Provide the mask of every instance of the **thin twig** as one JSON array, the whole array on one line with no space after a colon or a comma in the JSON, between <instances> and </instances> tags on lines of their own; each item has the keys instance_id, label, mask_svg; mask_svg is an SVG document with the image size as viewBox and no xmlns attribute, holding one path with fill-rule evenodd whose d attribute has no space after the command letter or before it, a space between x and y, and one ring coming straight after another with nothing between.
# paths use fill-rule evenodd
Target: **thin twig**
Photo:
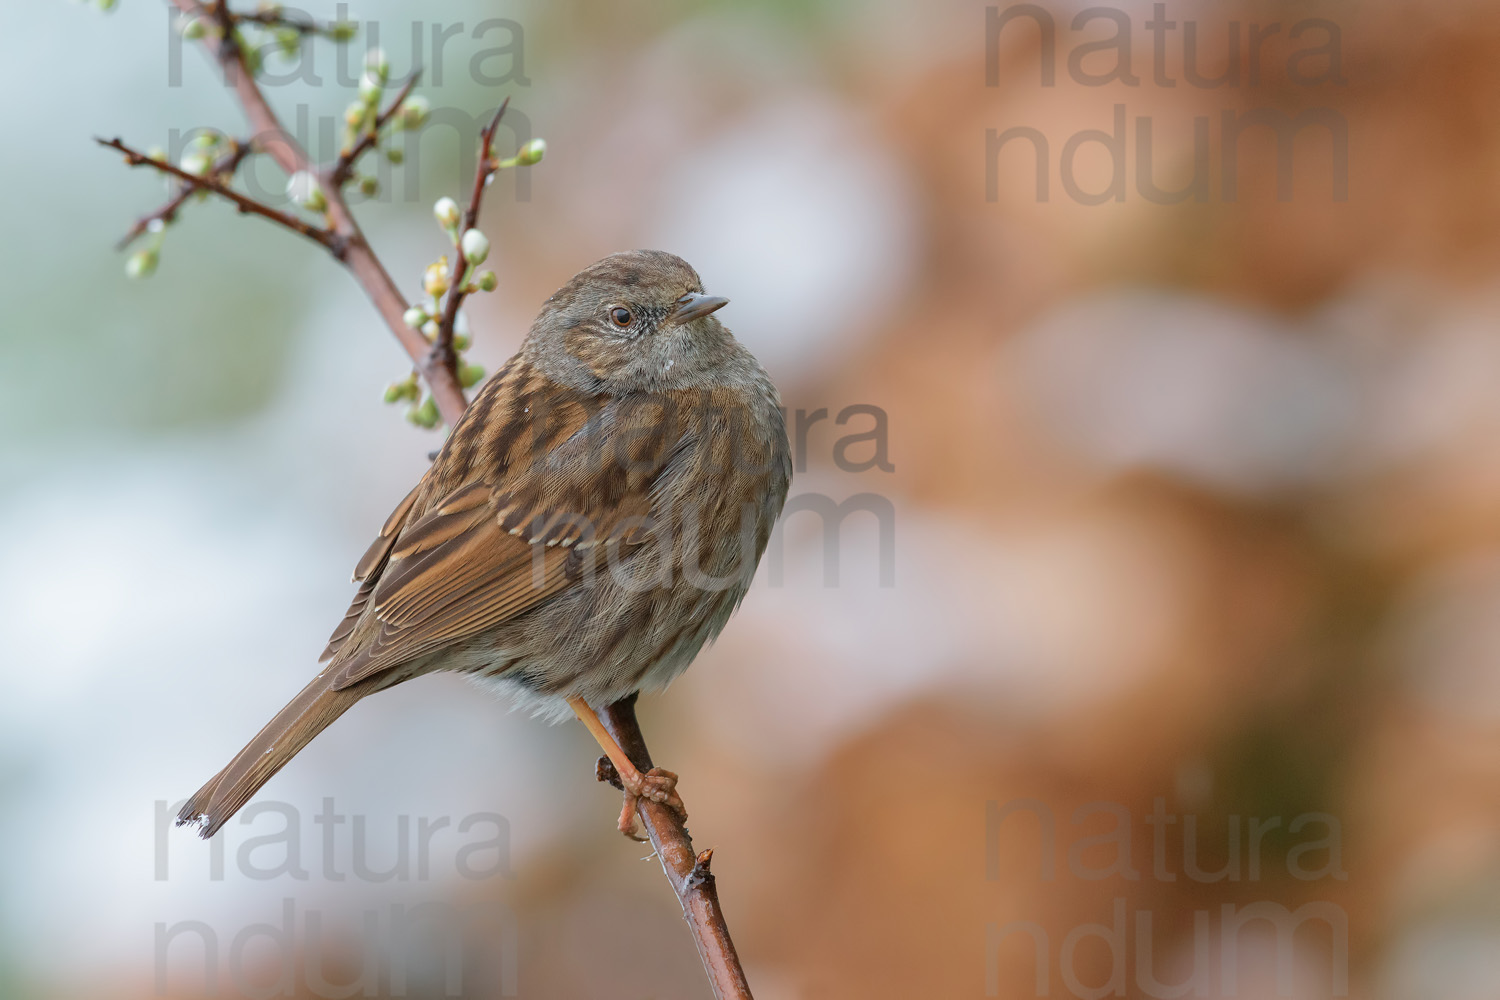
<instances>
[{"instance_id":1,"label":"thin twig","mask_svg":"<svg viewBox=\"0 0 1500 1000\"><path fill-rule=\"evenodd\" d=\"M172 223L181 207L197 192L204 189L200 186L179 183L177 192L158 209L139 218L116 244L116 250L123 250L151 228L152 224L158 222L164 225ZM251 143L231 140L232 146L230 152L214 163L206 176L215 178L232 177L242 161L251 151Z\"/></svg>"},{"instance_id":2,"label":"thin twig","mask_svg":"<svg viewBox=\"0 0 1500 1000\"><path fill-rule=\"evenodd\" d=\"M681 817L670 807L641 797L636 808L666 875L678 897L717 1000L753 1000L719 902L715 878L711 871L712 849L696 854ZM636 694L599 710L600 719L630 760L644 773L653 765L635 714Z\"/></svg>"},{"instance_id":3,"label":"thin twig","mask_svg":"<svg viewBox=\"0 0 1500 1000\"><path fill-rule=\"evenodd\" d=\"M461 235L477 225L484 192L496 168L492 152L493 138L509 104L509 96L502 101L488 125L481 131L477 165L470 199L457 232ZM459 309L467 293L464 282L467 267L462 248L457 247L451 270L448 296L442 313L432 351L433 355L451 365L457 360L452 346Z\"/></svg>"},{"instance_id":4,"label":"thin twig","mask_svg":"<svg viewBox=\"0 0 1500 1000\"><path fill-rule=\"evenodd\" d=\"M375 145L378 140L380 131L400 109L413 90L421 74L421 69L416 69L395 98L383 112L379 113L373 125L362 133L355 145L340 154L329 175L334 185L341 186L349 179L360 156Z\"/></svg>"},{"instance_id":5,"label":"thin twig","mask_svg":"<svg viewBox=\"0 0 1500 1000\"><path fill-rule=\"evenodd\" d=\"M194 189L211 192L234 203L241 213L259 215L302 235L334 251L339 237L333 231L314 226L300 219L244 195L207 175L201 176L190 173L164 160L154 159L130 147L118 138L108 140L96 137L95 141L101 145L121 152L129 166L147 166L176 178Z\"/></svg>"},{"instance_id":6,"label":"thin twig","mask_svg":"<svg viewBox=\"0 0 1500 1000\"><path fill-rule=\"evenodd\" d=\"M230 12L230 18L236 23L251 23L270 28L287 28L292 29L303 35L313 34L318 35L330 35L336 22L320 22L312 18L302 18L290 16L284 11L270 11L260 10L250 13Z\"/></svg>"}]
</instances>

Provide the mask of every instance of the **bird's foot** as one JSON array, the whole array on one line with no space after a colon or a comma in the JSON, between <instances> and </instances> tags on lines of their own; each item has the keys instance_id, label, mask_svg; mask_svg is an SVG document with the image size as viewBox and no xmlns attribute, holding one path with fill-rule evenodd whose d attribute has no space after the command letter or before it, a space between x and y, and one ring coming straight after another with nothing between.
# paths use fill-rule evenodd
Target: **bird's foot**
<instances>
[{"instance_id":1,"label":"bird's foot","mask_svg":"<svg viewBox=\"0 0 1500 1000\"><path fill-rule=\"evenodd\" d=\"M599 780L608 782L623 791L623 800L617 826L621 833L633 840L644 843L646 839L638 835L637 807L640 800L644 799L664 805L673 810L684 821L687 817L685 805L676 790L679 775L656 766L643 774L633 767L626 775L621 775L607 756L602 756L596 766L596 775Z\"/></svg>"}]
</instances>

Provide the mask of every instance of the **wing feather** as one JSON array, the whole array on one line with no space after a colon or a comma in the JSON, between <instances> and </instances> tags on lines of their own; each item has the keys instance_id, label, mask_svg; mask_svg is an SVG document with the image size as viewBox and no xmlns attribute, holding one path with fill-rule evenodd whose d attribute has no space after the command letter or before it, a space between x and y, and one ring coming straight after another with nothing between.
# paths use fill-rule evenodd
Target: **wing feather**
<instances>
[{"instance_id":1,"label":"wing feather","mask_svg":"<svg viewBox=\"0 0 1500 1000\"><path fill-rule=\"evenodd\" d=\"M399 503L383 525L377 537L358 562L352 578L361 584L346 614L332 634L327 645L319 658L319 662L326 662L335 655L355 629L374 589L375 579L383 568L410 513L423 483L419 482Z\"/></svg>"},{"instance_id":2,"label":"wing feather","mask_svg":"<svg viewBox=\"0 0 1500 1000\"><path fill-rule=\"evenodd\" d=\"M336 691L419 657L460 644L546 600L604 562L650 540L652 508L660 475L681 457L681 429L647 407L621 407L600 396L582 402L565 397L546 406L536 403L560 391L523 364L503 370L490 382L455 429L423 482L397 507L355 572L362 585L327 649ZM600 445L623 426L637 432L626 464L601 459Z\"/></svg>"}]
</instances>

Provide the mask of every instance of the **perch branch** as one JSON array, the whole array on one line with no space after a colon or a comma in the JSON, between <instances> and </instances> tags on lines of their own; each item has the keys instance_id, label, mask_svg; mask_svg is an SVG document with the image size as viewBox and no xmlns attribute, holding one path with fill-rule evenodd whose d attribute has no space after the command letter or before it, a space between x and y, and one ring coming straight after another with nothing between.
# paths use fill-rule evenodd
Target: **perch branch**
<instances>
[{"instance_id":1,"label":"perch branch","mask_svg":"<svg viewBox=\"0 0 1500 1000\"><path fill-rule=\"evenodd\" d=\"M662 864L662 868L677 895L717 1000L751 1000L751 993L724 918L711 868L712 849L696 854L682 819L669 807L642 797L637 803L637 813ZM635 711L636 694L599 710L600 719L626 755L643 773L653 766Z\"/></svg>"}]
</instances>

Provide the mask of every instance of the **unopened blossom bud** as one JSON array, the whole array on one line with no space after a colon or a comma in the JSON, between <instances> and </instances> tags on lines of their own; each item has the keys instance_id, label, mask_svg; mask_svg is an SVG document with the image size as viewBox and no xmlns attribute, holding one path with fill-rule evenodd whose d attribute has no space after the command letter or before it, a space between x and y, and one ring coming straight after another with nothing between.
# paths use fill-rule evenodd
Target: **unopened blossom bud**
<instances>
[{"instance_id":1,"label":"unopened blossom bud","mask_svg":"<svg viewBox=\"0 0 1500 1000\"><path fill-rule=\"evenodd\" d=\"M515 158L516 163L529 166L540 162L544 157L547 145L543 139L537 138L529 141L522 147Z\"/></svg>"},{"instance_id":2,"label":"unopened blossom bud","mask_svg":"<svg viewBox=\"0 0 1500 1000\"><path fill-rule=\"evenodd\" d=\"M478 265L486 259L490 250L490 244L486 236L477 229L469 229L463 235L461 242L461 247L465 260L471 265Z\"/></svg>"},{"instance_id":3,"label":"unopened blossom bud","mask_svg":"<svg viewBox=\"0 0 1500 1000\"><path fill-rule=\"evenodd\" d=\"M287 184L287 194L296 204L313 211L324 211L327 207L327 202L315 177L309 171L299 171L289 178Z\"/></svg>"},{"instance_id":4,"label":"unopened blossom bud","mask_svg":"<svg viewBox=\"0 0 1500 1000\"><path fill-rule=\"evenodd\" d=\"M440 297L449 289L448 264L448 258L444 256L436 262L428 266L424 274L423 285L425 292L434 297Z\"/></svg>"},{"instance_id":5,"label":"unopened blossom bud","mask_svg":"<svg viewBox=\"0 0 1500 1000\"><path fill-rule=\"evenodd\" d=\"M365 69L382 85L389 79L389 63L383 50L379 48L373 48L366 54L365 63Z\"/></svg>"},{"instance_id":6,"label":"unopened blossom bud","mask_svg":"<svg viewBox=\"0 0 1500 1000\"><path fill-rule=\"evenodd\" d=\"M150 276L156 270L159 259L159 253L154 249L143 249L134 253L126 260L126 275L133 279L140 279Z\"/></svg>"},{"instance_id":7,"label":"unopened blossom bud","mask_svg":"<svg viewBox=\"0 0 1500 1000\"><path fill-rule=\"evenodd\" d=\"M434 204L434 216L444 229L453 230L460 224L461 214L458 204L450 197L442 197Z\"/></svg>"},{"instance_id":8,"label":"unopened blossom bud","mask_svg":"<svg viewBox=\"0 0 1500 1000\"><path fill-rule=\"evenodd\" d=\"M398 121L404 128L413 129L419 128L426 122L431 110L430 101L420 96L410 96L402 104Z\"/></svg>"},{"instance_id":9,"label":"unopened blossom bud","mask_svg":"<svg viewBox=\"0 0 1500 1000\"><path fill-rule=\"evenodd\" d=\"M207 153L200 149L190 149L180 160L179 167L182 171L195 176L203 176L208 173L212 165L212 159Z\"/></svg>"},{"instance_id":10,"label":"unopened blossom bud","mask_svg":"<svg viewBox=\"0 0 1500 1000\"><path fill-rule=\"evenodd\" d=\"M421 405L408 412L408 419L415 425L430 429L436 426L441 418L433 397L428 396Z\"/></svg>"},{"instance_id":11,"label":"unopened blossom bud","mask_svg":"<svg viewBox=\"0 0 1500 1000\"><path fill-rule=\"evenodd\" d=\"M372 71L368 71L361 76L358 87L359 96L367 104L373 104L377 103L383 91L384 81L378 78Z\"/></svg>"}]
</instances>

